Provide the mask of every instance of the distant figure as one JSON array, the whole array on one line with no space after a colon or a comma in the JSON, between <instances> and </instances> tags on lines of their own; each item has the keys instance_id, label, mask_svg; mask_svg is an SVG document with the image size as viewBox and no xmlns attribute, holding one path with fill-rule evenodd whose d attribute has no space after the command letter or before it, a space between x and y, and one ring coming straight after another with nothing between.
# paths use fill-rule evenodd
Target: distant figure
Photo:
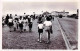
<instances>
[{"instance_id":1,"label":"distant figure","mask_svg":"<svg viewBox=\"0 0 80 51\"><path fill-rule=\"evenodd\" d=\"M54 20L54 16L52 16L53 22Z\"/></svg>"},{"instance_id":2,"label":"distant figure","mask_svg":"<svg viewBox=\"0 0 80 51\"><path fill-rule=\"evenodd\" d=\"M8 22L9 16L8 13L5 19L5 24L9 25L8 24Z\"/></svg>"},{"instance_id":3,"label":"distant figure","mask_svg":"<svg viewBox=\"0 0 80 51\"><path fill-rule=\"evenodd\" d=\"M43 22L43 21L41 14L38 18L38 22L36 23L42 22Z\"/></svg>"},{"instance_id":4,"label":"distant figure","mask_svg":"<svg viewBox=\"0 0 80 51\"><path fill-rule=\"evenodd\" d=\"M28 15L24 16L27 18L25 19L28 19Z\"/></svg>"},{"instance_id":5,"label":"distant figure","mask_svg":"<svg viewBox=\"0 0 80 51\"><path fill-rule=\"evenodd\" d=\"M43 31L43 25L42 20L40 23L39 21L38 28L39 37L38 41L41 42L41 39Z\"/></svg>"},{"instance_id":6,"label":"distant figure","mask_svg":"<svg viewBox=\"0 0 80 51\"><path fill-rule=\"evenodd\" d=\"M60 13L59 18L62 18L62 15Z\"/></svg>"},{"instance_id":7,"label":"distant figure","mask_svg":"<svg viewBox=\"0 0 80 51\"><path fill-rule=\"evenodd\" d=\"M16 13L14 19L18 21L18 17Z\"/></svg>"},{"instance_id":8,"label":"distant figure","mask_svg":"<svg viewBox=\"0 0 80 51\"><path fill-rule=\"evenodd\" d=\"M32 30L32 24L33 24L31 16L29 14L28 18L28 22L29 32L33 31Z\"/></svg>"},{"instance_id":9,"label":"distant figure","mask_svg":"<svg viewBox=\"0 0 80 51\"><path fill-rule=\"evenodd\" d=\"M25 16L23 19L23 30L26 31L27 29L28 20L27 20Z\"/></svg>"},{"instance_id":10,"label":"distant figure","mask_svg":"<svg viewBox=\"0 0 80 51\"><path fill-rule=\"evenodd\" d=\"M22 16L20 16L19 23L20 33L22 33L23 27L23 23Z\"/></svg>"},{"instance_id":11,"label":"distant figure","mask_svg":"<svg viewBox=\"0 0 80 51\"><path fill-rule=\"evenodd\" d=\"M8 26L9 24L10 31L10 33L13 26L13 21L12 14L10 14L10 16L8 20L9 21Z\"/></svg>"},{"instance_id":12,"label":"distant figure","mask_svg":"<svg viewBox=\"0 0 80 51\"><path fill-rule=\"evenodd\" d=\"M4 27L5 23L5 19L6 18L2 17L2 27Z\"/></svg>"},{"instance_id":13,"label":"distant figure","mask_svg":"<svg viewBox=\"0 0 80 51\"><path fill-rule=\"evenodd\" d=\"M28 24L31 20L31 18L29 14L28 19Z\"/></svg>"},{"instance_id":14,"label":"distant figure","mask_svg":"<svg viewBox=\"0 0 80 51\"><path fill-rule=\"evenodd\" d=\"M14 31L16 31L17 27L17 23L18 23L16 19L13 20L14 27Z\"/></svg>"},{"instance_id":15,"label":"distant figure","mask_svg":"<svg viewBox=\"0 0 80 51\"><path fill-rule=\"evenodd\" d=\"M16 21L16 26L18 30L19 24L18 23L19 19L16 13L15 16L14 20Z\"/></svg>"},{"instance_id":16,"label":"distant figure","mask_svg":"<svg viewBox=\"0 0 80 51\"><path fill-rule=\"evenodd\" d=\"M45 30L47 33L47 40L48 38L47 43L51 42L50 41L50 34L53 33L52 30L52 22L49 20L52 20L48 18L50 17L47 17L45 23L44 21Z\"/></svg>"},{"instance_id":17,"label":"distant figure","mask_svg":"<svg viewBox=\"0 0 80 51\"><path fill-rule=\"evenodd\" d=\"M50 21L52 20L52 15L47 16L49 17Z\"/></svg>"},{"instance_id":18,"label":"distant figure","mask_svg":"<svg viewBox=\"0 0 80 51\"><path fill-rule=\"evenodd\" d=\"M35 13L33 16L34 21L36 18Z\"/></svg>"},{"instance_id":19,"label":"distant figure","mask_svg":"<svg viewBox=\"0 0 80 51\"><path fill-rule=\"evenodd\" d=\"M26 18L26 13L24 13L23 18Z\"/></svg>"},{"instance_id":20,"label":"distant figure","mask_svg":"<svg viewBox=\"0 0 80 51\"><path fill-rule=\"evenodd\" d=\"M29 28L29 32L33 31L32 30L32 27L33 23L31 22L28 23Z\"/></svg>"}]
</instances>

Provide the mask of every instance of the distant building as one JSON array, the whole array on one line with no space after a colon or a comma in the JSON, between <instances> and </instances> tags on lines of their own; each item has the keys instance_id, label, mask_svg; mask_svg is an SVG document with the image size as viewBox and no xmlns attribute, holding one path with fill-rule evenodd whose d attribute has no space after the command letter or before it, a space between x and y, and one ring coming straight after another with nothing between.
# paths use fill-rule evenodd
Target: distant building
<instances>
[{"instance_id":1,"label":"distant building","mask_svg":"<svg viewBox=\"0 0 80 51\"><path fill-rule=\"evenodd\" d=\"M57 16L62 15L64 17L68 17L66 16L70 13L69 12L61 11L63 12L54 11L50 13L52 14L51 15Z\"/></svg>"}]
</instances>

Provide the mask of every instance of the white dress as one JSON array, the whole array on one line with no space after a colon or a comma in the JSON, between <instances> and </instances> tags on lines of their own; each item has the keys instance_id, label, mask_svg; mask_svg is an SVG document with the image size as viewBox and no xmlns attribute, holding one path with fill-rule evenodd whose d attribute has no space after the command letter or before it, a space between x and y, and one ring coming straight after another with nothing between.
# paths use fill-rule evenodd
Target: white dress
<instances>
[{"instance_id":1,"label":"white dress","mask_svg":"<svg viewBox=\"0 0 80 51\"><path fill-rule=\"evenodd\" d=\"M15 28L17 28L17 21L15 19L13 22Z\"/></svg>"},{"instance_id":2,"label":"white dress","mask_svg":"<svg viewBox=\"0 0 80 51\"><path fill-rule=\"evenodd\" d=\"M23 25L23 29L27 29L27 19L22 21L24 22Z\"/></svg>"}]
</instances>

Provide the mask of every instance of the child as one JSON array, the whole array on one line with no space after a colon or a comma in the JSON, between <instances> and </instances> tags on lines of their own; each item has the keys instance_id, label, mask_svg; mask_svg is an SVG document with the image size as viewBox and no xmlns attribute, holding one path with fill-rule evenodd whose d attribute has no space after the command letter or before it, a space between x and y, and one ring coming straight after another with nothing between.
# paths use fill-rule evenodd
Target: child
<instances>
[{"instance_id":1,"label":"child","mask_svg":"<svg viewBox=\"0 0 80 51\"><path fill-rule=\"evenodd\" d=\"M43 33L43 24L41 20L38 25L38 29L39 37L38 41L41 42L41 33Z\"/></svg>"}]
</instances>

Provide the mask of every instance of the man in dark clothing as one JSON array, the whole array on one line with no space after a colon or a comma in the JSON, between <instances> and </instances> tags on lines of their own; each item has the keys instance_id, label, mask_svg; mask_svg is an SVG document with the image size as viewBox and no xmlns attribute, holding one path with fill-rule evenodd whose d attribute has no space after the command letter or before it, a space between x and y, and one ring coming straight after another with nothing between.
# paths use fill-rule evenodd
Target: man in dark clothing
<instances>
[{"instance_id":1,"label":"man in dark clothing","mask_svg":"<svg viewBox=\"0 0 80 51\"><path fill-rule=\"evenodd\" d=\"M40 22L44 22L43 21L41 14L38 18L38 23Z\"/></svg>"},{"instance_id":2,"label":"man in dark clothing","mask_svg":"<svg viewBox=\"0 0 80 51\"><path fill-rule=\"evenodd\" d=\"M32 24L34 23L30 22L29 21L28 27L29 25L29 32L33 31L32 30Z\"/></svg>"},{"instance_id":3,"label":"man in dark clothing","mask_svg":"<svg viewBox=\"0 0 80 51\"><path fill-rule=\"evenodd\" d=\"M34 13L33 18L35 21L35 15Z\"/></svg>"},{"instance_id":4,"label":"man in dark clothing","mask_svg":"<svg viewBox=\"0 0 80 51\"><path fill-rule=\"evenodd\" d=\"M10 33L13 26L13 21L12 14L10 14L10 16L8 20L8 22L9 20L8 25L10 29Z\"/></svg>"},{"instance_id":5,"label":"man in dark clothing","mask_svg":"<svg viewBox=\"0 0 80 51\"><path fill-rule=\"evenodd\" d=\"M8 22L9 16L8 13L5 19L5 24L9 25L8 24Z\"/></svg>"}]
</instances>

